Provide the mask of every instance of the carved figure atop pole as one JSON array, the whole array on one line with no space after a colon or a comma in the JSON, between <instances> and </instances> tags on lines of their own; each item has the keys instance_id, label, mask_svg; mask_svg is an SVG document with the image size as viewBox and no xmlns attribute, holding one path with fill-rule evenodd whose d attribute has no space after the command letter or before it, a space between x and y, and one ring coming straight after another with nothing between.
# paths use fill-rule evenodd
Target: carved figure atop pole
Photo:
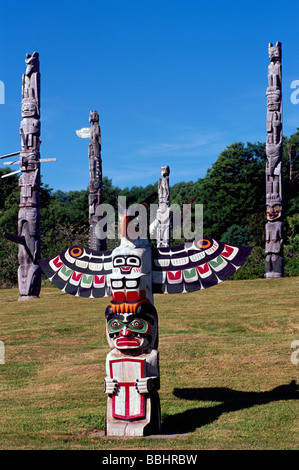
<instances>
[{"instance_id":1,"label":"carved figure atop pole","mask_svg":"<svg viewBox=\"0 0 299 470\"><path fill-rule=\"evenodd\" d=\"M169 178L170 170L169 166L161 166L161 177L158 181L158 197L159 203L155 219L154 219L150 225L150 237L156 239L157 247L170 247L170 241L172 225L172 214L170 208L170 199Z\"/></svg>"},{"instance_id":2,"label":"carved figure atop pole","mask_svg":"<svg viewBox=\"0 0 299 470\"><path fill-rule=\"evenodd\" d=\"M159 222L157 232L157 247L170 247L171 223L170 198L169 183L169 177L170 171L169 166L162 166L161 169L161 177L158 183L159 207L157 213L157 218Z\"/></svg>"},{"instance_id":3,"label":"carved figure atop pole","mask_svg":"<svg viewBox=\"0 0 299 470\"><path fill-rule=\"evenodd\" d=\"M283 206L282 183L282 90L281 55L281 43L277 42L275 46L270 43L268 48L270 63L268 67L268 87L266 92L267 104L267 130L266 153L267 158L266 167L266 212L267 220L265 228L266 236L265 252L266 256L265 267L266 267L265 278L284 277L283 238Z\"/></svg>"}]
</instances>

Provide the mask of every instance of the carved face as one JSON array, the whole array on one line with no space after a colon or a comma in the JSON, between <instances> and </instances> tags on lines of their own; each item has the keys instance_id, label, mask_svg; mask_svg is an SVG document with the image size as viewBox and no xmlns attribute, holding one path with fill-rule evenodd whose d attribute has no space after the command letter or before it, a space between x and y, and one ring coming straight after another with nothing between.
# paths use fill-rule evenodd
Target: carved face
<instances>
[{"instance_id":1,"label":"carved face","mask_svg":"<svg viewBox=\"0 0 299 470\"><path fill-rule=\"evenodd\" d=\"M268 89L266 93L267 101L267 106L269 111L278 111L280 107L281 95L281 94L280 90L270 90Z\"/></svg>"},{"instance_id":2,"label":"carved face","mask_svg":"<svg viewBox=\"0 0 299 470\"><path fill-rule=\"evenodd\" d=\"M37 107L36 103L34 99L24 99L22 100L21 109L22 117L28 117L35 116L37 112Z\"/></svg>"},{"instance_id":3,"label":"carved face","mask_svg":"<svg viewBox=\"0 0 299 470\"><path fill-rule=\"evenodd\" d=\"M96 110L94 111L90 111L89 122L99 122L99 115L97 111Z\"/></svg>"},{"instance_id":4,"label":"carved face","mask_svg":"<svg viewBox=\"0 0 299 470\"><path fill-rule=\"evenodd\" d=\"M113 262L113 267L119 268L121 273L124 274L131 274L133 267L138 268L139 268L141 264L141 260L138 256L130 255L119 255L114 257Z\"/></svg>"},{"instance_id":5,"label":"carved face","mask_svg":"<svg viewBox=\"0 0 299 470\"><path fill-rule=\"evenodd\" d=\"M118 314L114 313L106 313L107 319L107 337L110 348L115 348L121 350L134 350L145 349L150 346L153 346L157 336L157 316L154 308L151 304L145 305L145 304L139 309L139 313L134 314L130 313L122 313Z\"/></svg>"},{"instance_id":6,"label":"carved face","mask_svg":"<svg viewBox=\"0 0 299 470\"><path fill-rule=\"evenodd\" d=\"M279 219L281 216L282 211L282 207L281 204L277 203L272 205L267 205L266 210L267 216L267 220L272 221Z\"/></svg>"},{"instance_id":7,"label":"carved face","mask_svg":"<svg viewBox=\"0 0 299 470\"><path fill-rule=\"evenodd\" d=\"M268 51L269 53L269 58L271 62L274 62L280 60L281 54L281 47L280 45L272 46L270 43Z\"/></svg>"},{"instance_id":8,"label":"carved face","mask_svg":"<svg viewBox=\"0 0 299 470\"><path fill-rule=\"evenodd\" d=\"M33 151L31 152L21 152L20 155L21 165L21 169L22 171L31 170L37 168L37 163L39 159L39 152Z\"/></svg>"},{"instance_id":9,"label":"carved face","mask_svg":"<svg viewBox=\"0 0 299 470\"><path fill-rule=\"evenodd\" d=\"M165 167L161 167L161 174L162 178L164 176L169 176L170 172L169 166L163 166Z\"/></svg>"},{"instance_id":10,"label":"carved face","mask_svg":"<svg viewBox=\"0 0 299 470\"><path fill-rule=\"evenodd\" d=\"M113 302L120 304L125 302L136 303L146 298L151 302L152 301L151 286L151 279L150 275L151 263L150 250L139 248L133 248L130 246L120 246L113 250L112 257L112 273L110 278L111 282L111 292Z\"/></svg>"}]
</instances>

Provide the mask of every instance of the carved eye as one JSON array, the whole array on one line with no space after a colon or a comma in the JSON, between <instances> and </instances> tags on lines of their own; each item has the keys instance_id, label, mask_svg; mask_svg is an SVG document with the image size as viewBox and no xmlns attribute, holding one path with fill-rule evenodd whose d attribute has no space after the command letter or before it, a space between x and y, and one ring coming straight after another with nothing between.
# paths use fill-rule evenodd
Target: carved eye
<instances>
[{"instance_id":1,"label":"carved eye","mask_svg":"<svg viewBox=\"0 0 299 470\"><path fill-rule=\"evenodd\" d=\"M121 266L125 264L125 260L124 257L119 256L119 257L114 258L113 263L113 264L116 268L116 266Z\"/></svg>"},{"instance_id":2,"label":"carved eye","mask_svg":"<svg viewBox=\"0 0 299 470\"><path fill-rule=\"evenodd\" d=\"M133 266L137 267L140 266L140 259L137 257L133 256L129 256L127 259L126 265L127 264L129 266Z\"/></svg>"},{"instance_id":3,"label":"carved eye","mask_svg":"<svg viewBox=\"0 0 299 470\"><path fill-rule=\"evenodd\" d=\"M200 239L202 240L197 241L197 246L201 249L206 249L210 247L211 246L211 242L209 240L205 239Z\"/></svg>"},{"instance_id":4,"label":"carved eye","mask_svg":"<svg viewBox=\"0 0 299 470\"><path fill-rule=\"evenodd\" d=\"M70 255L76 258L82 255L83 251L80 247L75 247L70 250Z\"/></svg>"},{"instance_id":5,"label":"carved eye","mask_svg":"<svg viewBox=\"0 0 299 470\"><path fill-rule=\"evenodd\" d=\"M137 320L134 320L129 324L133 327L138 329L139 327L140 329L143 328L144 325L140 321L136 319Z\"/></svg>"},{"instance_id":6,"label":"carved eye","mask_svg":"<svg viewBox=\"0 0 299 470\"><path fill-rule=\"evenodd\" d=\"M115 329L119 328L121 325L121 323L117 320L113 320L110 324L111 327Z\"/></svg>"}]
</instances>

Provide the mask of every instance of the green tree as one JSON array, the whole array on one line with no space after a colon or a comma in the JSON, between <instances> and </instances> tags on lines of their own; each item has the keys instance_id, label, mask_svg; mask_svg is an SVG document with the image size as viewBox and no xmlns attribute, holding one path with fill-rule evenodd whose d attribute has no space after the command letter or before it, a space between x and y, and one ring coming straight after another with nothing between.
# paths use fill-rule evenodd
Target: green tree
<instances>
[{"instance_id":1,"label":"green tree","mask_svg":"<svg viewBox=\"0 0 299 470\"><path fill-rule=\"evenodd\" d=\"M243 143L239 142L228 146L219 156L216 161L208 171L206 177L199 180L198 189L198 197L197 202L203 203L203 215L204 233L208 236L212 236L219 239L234 224L244 227L248 226L251 215L261 212L264 208L265 202L265 189L263 184L265 176L265 144L261 143L254 144L248 143L246 147Z\"/></svg>"},{"instance_id":2,"label":"green tree","mask_svg":"<svg viewBox=\"0 0 299 470\"><path fill-rule=\"evenodd\" d=\"M221 241L225 243L234 245L239 246L243 246L249 244L252 240L252 238L249 229L246 227L242 227L238 225L234 224L221 236Z\"/></svg>"}]
</instances>

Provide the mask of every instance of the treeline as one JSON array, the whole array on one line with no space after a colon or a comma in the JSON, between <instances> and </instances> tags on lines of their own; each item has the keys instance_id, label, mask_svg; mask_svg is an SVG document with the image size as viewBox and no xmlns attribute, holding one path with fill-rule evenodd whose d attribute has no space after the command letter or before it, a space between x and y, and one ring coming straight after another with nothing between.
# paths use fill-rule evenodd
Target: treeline
<instances>
[{"instance_id":1,"label":"treeline","mask_svg":"<svg viewBox=\"0 0 299 470\"><path fill-rule=\"evenodd\" d=\"M265 170L266 156L264 143L245 143L238 142L227 147L220 155L204 177L194 182L181 182L170 186L171 204L203 204L203 221L204 235L213 237L224 242L237 245L254 245L253 252L243 267L235 273L234 278L247 278L262 277L264 273L265 217ZM41 250L43 258L48 258L62 251L68 246L78 243L88 245L88 189L66 192L53 190L46 185L41 184ZM285 276L299 276L299 127L297 132L288 138L284 138L283 168ZM17 233L19 194L18 177L14 175L0 180L0 235L4 232ZM113 185L111 179L103 178L103 203L108 203L117 208L117 196L126 196L127 206L140 202L157 189L157 182L146 187L134 186L130 188L121 189ZM17 245L10 242L1 236L0 252L0 287L10 287L17 284ZM117 245L118 241L108 240L108 248L112 249ZM0 175L11 171L8 169L0 169ZM173 244L177 244L181 241L173 240Z\"/></svg>"}]
</instances>

